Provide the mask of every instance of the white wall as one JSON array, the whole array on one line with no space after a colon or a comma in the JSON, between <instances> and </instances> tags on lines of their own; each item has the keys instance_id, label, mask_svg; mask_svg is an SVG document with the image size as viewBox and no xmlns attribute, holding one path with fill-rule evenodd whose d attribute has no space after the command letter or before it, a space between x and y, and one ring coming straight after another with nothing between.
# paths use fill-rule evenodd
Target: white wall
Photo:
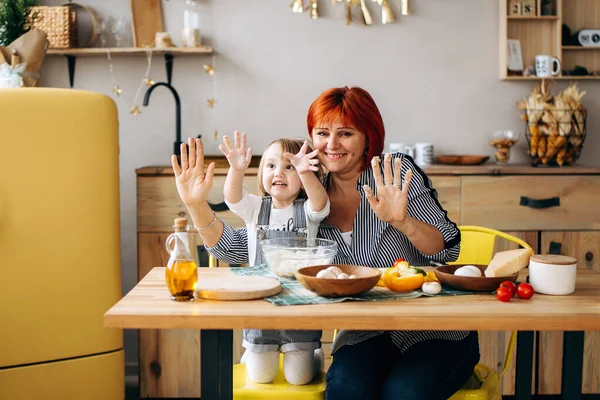
<instances>
[{"instance_id":1,"label":"white wall","mask_svg":"<svg viewBox=\"0 0 600 400\"><path fill-rule=\"evenodd\" d=\"M498 77L498 8L496 0L410 0L413 16L400 17L398 0L390 0L398 21L391 25L380 25L380 7L366 1L377 23L368 28L358 23L346 27L342 4L332 6L330 0L319 0L321 18L313 21L305 14L292 14L288 0L199 0L203 39L217 51L218 85L218 102L214 111L207 108L206 99L213 96L213 82L201 66L212 61L210 56L175 58L173 83L182 99L182 124L184 137L203 134L210 154L217 154L217 144L212 137L215 125L221 134L237 129L248 131L250 143L258 155L272 139L282 136L301 136L306 134L305 118L308 107L318 94L329 87L358 85L370 91L380 108L387 128L387 142L433 142L437 154L494 154L486 138L495 129L524 130L514 103L529 94L535 85L531 82L503 82ZM135 168L151 165L168 165L175 136L175 117L173 99L163 87L153 93L150 105L137 119L129 114L130 103L116 97L120 114L123 291L129 291L136 282L136 253ZM106 57L78 58L75 87L110 94L112 86ZM588 134L580 164L600 165L593 153L600 150L600 141L595 136L600 120L596 111L600 103L600 84L583 81L578 85L589 93L582 101L589 111ZM140 57L114 57L115 73L122 90L134 94L144 73L147 59ZM49 57L43 65L41 86L68 87L66 63L61 57ZM166 26L179 44L184 0L163 0L163 13ZM101 15L130 16L128 0L87 0ZM126 332L127 362L137 361L135 332ZM166 80L162 57L155 56L151 76L156 81ZM525 141L521 140L512 152L514 162L527 162ZM42 4L59 5L63 0L46 0ZM557 92L565 86L564 82L553 89Z\"/></svg>"}]
</instances>

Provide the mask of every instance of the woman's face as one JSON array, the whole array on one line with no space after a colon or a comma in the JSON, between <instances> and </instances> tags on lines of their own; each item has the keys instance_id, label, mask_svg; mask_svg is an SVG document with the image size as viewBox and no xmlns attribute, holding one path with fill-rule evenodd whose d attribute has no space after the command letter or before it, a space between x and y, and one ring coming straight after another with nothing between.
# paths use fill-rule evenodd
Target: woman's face
<instances>
[{"instance_id":1,"label":"woman's face","mask_svg":"<svg viewBox=\"0 0 600 400\"><path fill-rule=\"evenodd\" d=\"M367 141L364 133L360 132L351 126L345 126L338 122L331 124L317 123L313 129L312 134L313 144L315 148L320 150L318 157L322 165L329 171L333 173L357 171L360 172L364 164L364 160Z\"/></svg>"}]
</instances>

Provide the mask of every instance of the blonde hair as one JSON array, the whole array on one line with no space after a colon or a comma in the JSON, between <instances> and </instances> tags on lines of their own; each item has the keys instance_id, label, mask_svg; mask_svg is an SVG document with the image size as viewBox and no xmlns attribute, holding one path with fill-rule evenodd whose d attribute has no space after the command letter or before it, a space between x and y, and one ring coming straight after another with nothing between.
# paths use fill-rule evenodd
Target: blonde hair
<instances>
[{"instance_id":1,"label":"blonde hair","mask_svg":"<svg viewBox=\"0 0 600 400\"><path fill-rule=\"evenodd\" d=\"M274 144L279 144L282 150L282 154L288 152L296 155L300 150L304 143L304 140L283 138L272 141L267 147L267 149ZM258 188L258 196L264 196L268 195L262 182L265 158L262 156L258 168L257 178ZM323 171L321 165L318 164L319 171L314 172L318 179L321 180L323 176ZM302 188L297 198L305 198L307 197L304 189ZM311 144L308 143L308 152L312 152L314 150Z\"/></svg>"}]
</instances>

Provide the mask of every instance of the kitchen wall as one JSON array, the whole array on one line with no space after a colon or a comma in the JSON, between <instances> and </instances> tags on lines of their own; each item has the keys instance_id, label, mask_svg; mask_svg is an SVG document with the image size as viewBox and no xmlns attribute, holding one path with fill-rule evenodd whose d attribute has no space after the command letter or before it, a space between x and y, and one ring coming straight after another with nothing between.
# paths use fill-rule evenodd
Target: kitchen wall
<instances>
[{"instance_id":1,"label":"kitchen wall","mask_svg":"<svg viewBox=\"0 0 600 400\"><path fill-rule=\"evenodd\" d=\"M183 138L203 134L209 154L219 154L213 133L216 126L221 134L238 129L248 132L250 144L258 155L273 139L283 136L304 136L306 112L311 102L325 89L336 86L361 86L371 93L380 108L387 130L387 142L433 142L436 154L494 154L486 138L495 129L524 130L514 103L529 94L534 86L534 82L503 82L498 77L498 8L496 0L410 0L412 16L400 17L399 0L389 0L397 18L397 24L380 25L380 9L374 2L366 1L377 23L368 28L357 22L346 27L343 5L319 0L321 19L312 20L306 14L293 14L288 6L291 0L255 0L248 2L237 0L198 0L201 14L201 28L205 43L215 48L217 73L216 89L211 77L204 73L202 65L213 61L211 55L175 58L173 82L181 97ZM152 165L168 165L175 136L175 109L172 97L164 88L155 89L149 106L136 118L129 114L130 102L113 96L108 62L104 57L78 58L75 88L101 92L114 97L119 108L120 132L121 207L123 287L124 294L136 284L136 217L135 168ZM583 102L589 111L588 134L580 164L599 165L600 142L595 131L600 127L600 82L582 81L579 86L588 93ZM123 91L134 97L146 67L146 57L114 57L114 74ZM61 57L49 57L43 64L41 86L68 87L66 61ZM178 45L183 21L184 0L162 0L166 27ZM85 0L102 15L130 19L129 0ZM129 364L137 362L136 332L126 331L126 357ZM166 80L163 58L155 55L150 76L157 81ZM512 151L511 162L527 162L526 142L522 139ZM206 99L216 94L217 102L214 110L207 108ZM42 5L60 5L64 0L45 0ZM564 83L553 88L556 92L565 87Z\"/></svg>"}]
</instances>

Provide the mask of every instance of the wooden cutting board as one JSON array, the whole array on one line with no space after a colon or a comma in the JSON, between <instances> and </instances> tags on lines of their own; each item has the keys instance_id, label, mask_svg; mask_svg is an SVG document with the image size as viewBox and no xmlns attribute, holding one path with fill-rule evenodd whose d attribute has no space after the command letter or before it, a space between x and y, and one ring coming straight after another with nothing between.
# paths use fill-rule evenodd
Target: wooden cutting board
<instances>
[{"instance_id":1,"label":"wooden cutting board","mask_svg":"<svg viewBox=\"0 0 600 400\"><path fill-rule=\"evenodd\" d=\"M131 0L132 21L133 39L135 47L153 46L156 32L163 32L164 30L162 11L161 0Z\"/></svg>"},{"instance_id":2,"label":"wooden cutting board","mask_svg":"<svg viewBox=\"0 0 600 400\"><path fill-rule=\"evenodd\" d=\"M246 300L259 299L277 294L282 290L281 286L278 280L270 278L254 276L239 276L233 275L226 278L200 278L195 293L196 297L212 300Z\"/></svg>"}]
</instances>

